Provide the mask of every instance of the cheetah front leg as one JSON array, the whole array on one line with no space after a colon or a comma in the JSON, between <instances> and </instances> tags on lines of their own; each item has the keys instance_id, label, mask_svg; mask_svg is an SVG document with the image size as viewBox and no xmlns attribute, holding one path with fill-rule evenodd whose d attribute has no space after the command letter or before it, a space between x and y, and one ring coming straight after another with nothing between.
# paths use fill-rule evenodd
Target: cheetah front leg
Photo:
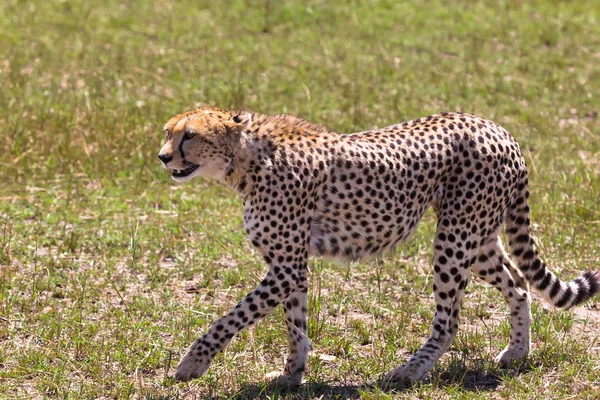
<instances>
[{"instance_id":1,"label":"cheetah front leg","mask_svg":"<svg viewBox=\"0 0 600 400\"><path fill-rule=\"evenodd\" d=\"M431 334L425 344L403 365L396 368L386 375L382 383L386 386L404 386L409 385L421 379L426 372L430 371L441 356L450 346L456 334L458 327L458 317L460 309L462 296L470 274L470 268L477 254L477 250L471 246L471 238L467 237L466 240L461 240L459 234L465 230L448 228L439 225L434 244L435 257L434 262L434 283L433 288L436 305L436 310L433 322Z\"/></svg>"},{"instance_id":2,"label":"cheetah front leg","mask_svg":"<svg viewBox=\"0 0 600 400\"><path fill-rule=\"evenodd\" d=\"M299 385L304 375L308 358L308 354L311 348L307 333L307 315L308 293L306 288L293 293L283 304L284 308L287 331L289 351L287 361L282 374L278 371L270 373L266 375L266 379L273 379L277 384L290 387Z\"/></svg>"},{"instance_id":3,"label":"cheetah front leg","mask_svg":"<svg viewBox=\"0 0 600 400\"><path fill-rule=\"evenodd\" d=\"M175 380L188 381L201 376L208 368L213 359L230 341L233 336L243 329L256 323L289 297L291 293L296 292L300 286L306 287L306 282L301 279L298 273L293 271L299 268L287 267L291 274L284 274L279 271L287 268L275 267L270 270L258 287L241 301L226 315L216 321L205 334L194 342L180 362L174 375Z\"/></svg>"}]
</instances>

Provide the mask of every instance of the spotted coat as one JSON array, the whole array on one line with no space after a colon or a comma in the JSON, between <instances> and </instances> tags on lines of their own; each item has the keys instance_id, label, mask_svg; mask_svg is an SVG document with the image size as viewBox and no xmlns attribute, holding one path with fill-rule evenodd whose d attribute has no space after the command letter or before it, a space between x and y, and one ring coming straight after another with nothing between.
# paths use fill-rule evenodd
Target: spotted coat
<instances>
[{"instance_id":1,"label":"spotted coat","mask_svg":"<svg viewBox=\"0 0 600 400\"><path fill-rule=\"evenodd\" d=\"M260 320L280 304L284 306L289 345L289 354L280 382L292 385L301 383L310 347L307 335L307 264L309 255L341 258L350 261L369 256L378 256L406 239L414 229L428 207L434 207L438 220L434 243L433 286L436 308L431 334L425 344L403 365L390 372L384 379L385 384L403 385L420 379L450 346L456 334L463 293L472 272L501 291L510 309L510 337L508 345L497 357L503 366L525 358L530 350L531 302L529 284L555 307L569 308L586 300L600 290L600 280L596 272L586 272L570 282L562 282L539 257L531 232L527 170L519 145L506 130L493 122L471 115L459 113L443 113L375 130L343 135L290 115L269 116L246 112L227 112L211 106L174 116L166 125L167 140L159 155L164 167L171 169L174 180L182 182L198 176L215 178L233 187L243 199L245 225L250 241L263 255L269 269L262 282L227 314L215 322L204 335L194 342L179 364L174 378L185 381L202 375L216 354L222 350L236 333ZM503 224L512 258L505 251L499 237Z\"/></svg>"}]
</instances>

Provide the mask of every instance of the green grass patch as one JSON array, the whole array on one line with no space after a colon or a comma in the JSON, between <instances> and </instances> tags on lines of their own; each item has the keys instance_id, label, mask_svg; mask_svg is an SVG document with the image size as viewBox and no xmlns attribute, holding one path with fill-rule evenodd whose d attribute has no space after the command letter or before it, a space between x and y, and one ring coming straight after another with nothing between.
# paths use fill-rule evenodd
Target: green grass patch
<instances>
[{"instance_id":1,"label":"green grass patch","mask_svg":"<svg viewBox=\"0 0 600 400\"><path fill-rule=\"evenodd\" d=\"M571 312L551 311L538 302L534 308L533 353L524 366L501 371L492 360L508 340L507 310L500 295L478 280L468 287L458 338L428 379L402 392L383 392L368 384L407 359L427 338L433 313L431 261L434 219L429 213L411 240L383 260L352 265L312 260L309 332L313 348L305 384L296 391L285 392L267 385L263 374L283 368L286 340L281 310L235 339L203 378L182 385L169 378L189 343L254 287L264 272L263 262L245 239L239 199L229 189L201 179L177 187L155 159L162 140L161 126L172 115L201 104L253 109L265 113L293 113L341 132L367 130L438 112L460 110L493 119L511 131L522 146L530 168L533 220L543 256L560 276L570 279L584 269L600 269L600 11L598 1L344 1L45 1L4 0L0 6L0 147L0 398L282 398L572 398L600 397L599 302L592 302Z\"/></svg>"}]
</instances>

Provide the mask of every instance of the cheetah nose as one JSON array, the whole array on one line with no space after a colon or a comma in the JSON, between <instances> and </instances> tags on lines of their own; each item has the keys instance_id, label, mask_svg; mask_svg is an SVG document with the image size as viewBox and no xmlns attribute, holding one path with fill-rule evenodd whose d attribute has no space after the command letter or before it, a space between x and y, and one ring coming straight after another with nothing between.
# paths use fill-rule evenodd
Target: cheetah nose
<instances>
[{"instance_id":1,"label":"cheetah nose","mask_svg":"<svg viewBox=\"0 0 600 400\"><path fill-rule=\"evenodd\" d=\"M164 164L168 164L172 159L172 156L167 154L159 154L158 157Z\"/></svg>"}]
</instances>

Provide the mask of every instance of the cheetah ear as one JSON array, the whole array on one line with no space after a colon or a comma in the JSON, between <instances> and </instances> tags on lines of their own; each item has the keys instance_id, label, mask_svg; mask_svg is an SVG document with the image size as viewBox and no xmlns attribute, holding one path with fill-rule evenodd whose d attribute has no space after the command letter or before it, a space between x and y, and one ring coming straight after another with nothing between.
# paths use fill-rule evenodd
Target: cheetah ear
<instances>
[{"instance_id":1,"label":"cheetah ear","mask_svg":"<svg viewBox=\"0 0 600 400\"><path fill-rule=\"evenodd\" d=\"M234 132L241 133L249 130L252 124L252 114L247 112L241 112L237 113L232 113L230 119L225 122L226 127L229 132Z\"/></svg>"}]
</instances>

